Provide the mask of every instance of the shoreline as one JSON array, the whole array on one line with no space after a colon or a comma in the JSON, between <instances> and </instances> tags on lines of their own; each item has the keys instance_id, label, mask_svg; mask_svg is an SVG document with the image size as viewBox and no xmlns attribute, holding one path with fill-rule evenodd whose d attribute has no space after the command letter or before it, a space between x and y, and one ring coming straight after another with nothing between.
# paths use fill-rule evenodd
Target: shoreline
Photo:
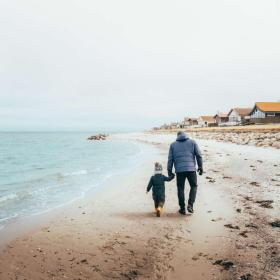
<instances>
[{"instance_id":1,"label":"shoreline","mask_svg":"<svg viewBox=\"0 0 280 280\"><path fill-rule=\"evenodd\" d=\"M23 235L30 233L46 224L47 224L58 218L70 209L88 200L88 196L93 198L103 192L107 189L111 189L116 185L115 181L119 181L120 180L131 172L131 171L127 170L122 170L117 173L113 174L98 184L86 191L78 197L71 200L55 207L42 212L36 213L26 216L13 218L7 221L0 230L1 237L0 244L0 253L4 250L7 245L14 240ZM132 172L137 169L140 165L150 157L150 156L147 152L144 156L141 146L141 152L137 157L138 161L135 161L132 167ZM151 151L149 146L150 153Z\"/></svg>"},{"instance_id":2,"label":"shoreline","mask_svg":"<svg viewBox=\"0 0 280 280\"><path fill-rule=\"evenodd\" d=\"M280 165L276 150L243 146L227 143L221 143L204 140L200 142L204 157L206 174L199 177L199 187L197 201L195 205L195 214L184 217L179 215L175 180L166 185L166 203L163 217L157 219L153 213L153 203L150 195L145 195L146 184L152 173L154 161L166 162L168 145L175 135L161 135L131 134L122 136L134 141L149 143L157 148L157 153L133 170L129 170L129 175L116 180L110 188L105 187L96 197L87 197L82 202L72 206L43 226L19 237L8 245L0 255L0 278L7 279L110 279L185 279L185 274L196 280L215 279L237 279L250 273L254 279L277 279L278 271L272 264L276 264L279 256L279 245L276 240L279 229L270 227L269 222L278 217L280 199L279 188L274 187L280 180L276 175ZM270 199L273 197L272 208L262 208L256 201L263 199ZM258 162L265 154L270 165ZM266 275L262 278L258 278L263 272L264 263L270 261L265 270ZM233 262L227 270L222 261ZM263 187L251 186L253 181ZM244 166L240 169L241 162ZM269 180L272 184L266 184Z\"/></svg>"}]
</instances>

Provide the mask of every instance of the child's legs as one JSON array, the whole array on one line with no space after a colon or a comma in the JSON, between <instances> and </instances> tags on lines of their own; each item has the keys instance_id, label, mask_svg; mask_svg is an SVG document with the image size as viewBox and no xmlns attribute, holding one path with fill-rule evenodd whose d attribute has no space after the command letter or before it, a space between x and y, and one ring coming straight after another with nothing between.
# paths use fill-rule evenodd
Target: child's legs
<instances>
[{"instance_id":1,"label":"child's legs","mask_svg":"<svg viewBox=\"0 0 280 280\"><path fill-rule=\"evenodd\" d=\"M159 206L159 199L158 195L154 193L153 196L153 197L155 208L156 210Z\"/></svg>"},{"instance_id":2,"label":"child's legs","mask_svg":"<svg viewBox=\"0 0 280 280\"><path fill-rule=\"evenodd\" d=\"M158 201L155 197L154 200L155 209L157 209L159 206L158 207L159 203Z\"/></svg>"},{"instance_id":3,"label":"child's legs","mask_svg":"<svg viewBox=\"0 0 280 280\"><path fill-rule=\"evenodd\" d=\"M154 194L153 197L156 210L158 207L163 208L165 201L165 196L161 194Z\"/></svg>"},{"instance_id":4,"label":"child's legs","mask_svg":"<svg viewBox=\"0 0 280 280\"><path fill-rule=\"evenodd\" d=\"M161 198L158 203L158 207L163 208L165 201L165 199Z\"/></svg>"}]
</instances>

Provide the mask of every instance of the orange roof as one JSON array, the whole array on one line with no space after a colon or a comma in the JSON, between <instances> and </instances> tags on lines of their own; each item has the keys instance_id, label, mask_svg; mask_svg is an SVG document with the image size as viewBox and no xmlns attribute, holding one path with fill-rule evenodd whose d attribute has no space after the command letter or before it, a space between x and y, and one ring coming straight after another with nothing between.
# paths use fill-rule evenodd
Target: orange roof
<instances>
[{"instance_id":1,"label":"orange roof","mask_svg":"<svg viewBox=\"0 0 280 280\"><path fill-rule=\"evenodd\" d=\"M210 122L208 123L214 122L214 117L212 116L200 116L200 117L203 121Z\"/></svg>"},{"instance_id":2,"label":"orange roof","mask_svg":"<svg viewBox=\"0 0 280 280\"><path fill-rule=\"evenodd\" d=\"M229 116L233 110L236 111L239 115L239 116L243 117L249 115L249 114L252 110L252 108L233 108L233 109L232 108L228 114Z\"/></svg>"},{"instance_id":3,"label":"orange roof","mask_svg":"<svg viewBox=\"0 0 280 280\"><path fill-rule=\"evenodd\" d=\"M260 111L265 112L280 112L280 102L256 102L255 107L257 107Z\"/></svg>"},{"instance_id":4,"label":"orange roof","mask_svg":"<svg viewBox=\"0 0 280 280\"><path fill-rule=\"evenodd\" d=\"M219 113L215 115L214 118L218 117L223 118L227 118L228 116L228 114L226 113Z\"/></svg>"}]
</instances>

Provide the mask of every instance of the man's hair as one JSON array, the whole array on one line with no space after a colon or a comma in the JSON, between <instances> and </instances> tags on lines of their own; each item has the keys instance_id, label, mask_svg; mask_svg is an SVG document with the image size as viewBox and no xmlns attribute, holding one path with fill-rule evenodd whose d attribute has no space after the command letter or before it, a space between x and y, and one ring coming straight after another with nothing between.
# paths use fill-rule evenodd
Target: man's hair
<instances>
[{"instance_id":1,"label":"man's hair","mask_svg":"<svg viewBox=\"0 0 280 280\"><path fill-rule=\"evenodd\" d=\"M177 134L177 136L180 136L185 133L182 131L178 131Z\"/></svg>"}]
</instances>

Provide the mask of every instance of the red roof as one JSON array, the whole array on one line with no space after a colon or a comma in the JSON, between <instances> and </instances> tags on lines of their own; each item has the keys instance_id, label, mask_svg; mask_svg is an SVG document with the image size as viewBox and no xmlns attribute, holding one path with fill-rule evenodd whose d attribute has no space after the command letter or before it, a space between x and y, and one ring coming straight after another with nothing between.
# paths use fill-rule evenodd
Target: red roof
<instances>
[{"instance_id":1,"label":"red roof","mask_svg":"<svg viewBox=\"0 0 280 280\"><path fill-rule=\"evenodd\" d=\"M244 117L248 115L249 115L252 110L252 108L233 108L233 110L232 108L228 114L228 116L230 115L232 111L236 111L237 112L239 116Z\"/></svg>"},{"instance_id":2,"label":"red roof","mask_svg":"<svg viewBox=\"0 0 280 280\"><path fill-rule=\"evenodd\" d=\"M206 122L210 123L214 123L214 117L212 116L200 116L201 119Z\"/></svg>"},{"instance_id":3,"label":"red roof","mask_svg":"<svg viewBox=\"0 0 280 280\"><path fill-rule=\"evenodd\" d=\"M228 116L228 114L226 113L219 113L215 115L214 118L218 117L223 118L227 118Z\"/></svg>"}]
</instances>

